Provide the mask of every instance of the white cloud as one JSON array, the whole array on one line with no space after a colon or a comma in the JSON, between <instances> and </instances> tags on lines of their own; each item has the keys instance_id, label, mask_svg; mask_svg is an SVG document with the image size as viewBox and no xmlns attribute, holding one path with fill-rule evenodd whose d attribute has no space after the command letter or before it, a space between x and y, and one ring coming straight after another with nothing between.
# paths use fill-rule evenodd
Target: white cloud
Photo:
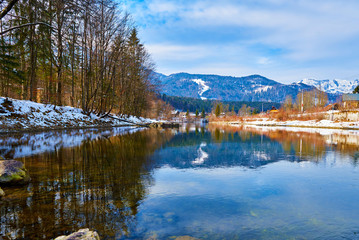
<instances>
[{"instance_id":1,"label":"white cloud","mask_svg":"<svg viewBox=\"0 0 359 240\"><path fill-rule=\"evenodd\" d=\"M203 4L183 13L185 22L205 26L232 26L252 28L257 32L256 37L251 41L266 44L270 46L284 48L288 49L291 53L288 57L297 60L309 60L328 57L333 57L337 54L337 50L342 51L340 44L350 38L359 37L359 15L355 9L359 9L359 1L355 7L342 4L333 1L308 3L308 1L298 1L298 4L293 4L288 7L275 9L260 7L252 7L238 4L204 5Z\"/></svg>"},{"instance_id":2,"label":"white cloud","mask_svg":"<svg viewBox=\"0 0 359 240\"><path fill-rule=\"evenodd\" d=\"M164 2L159 0L156 0L149 2L148 7L152 14L161 13L171 13L175 12L179 10L178 6L173 2Z\"/></svg>"},{"instance_id":3,"label":"white cloud","mask_svg":"<svg viewBox=\"0 0 359 240\"><path fill-rule=\"evenodd\" d=\"M271 60L269 58L265 57L260 57L257 62L262 65L267 65L271 63Z\"/></svg>"},{"instance_id":4,"label":"white cloud","mask_svg":"<svg viewBox=\"0 0 359 240\"><path fill-rule=\"evenodd\" d=\"M359 50L359 15L357 11L359 7L359 1L355 0L300 0L296 1L282 0L223 0L219 1L207 0L196 0L192 1L180 0L144 0L146 2L133 4L132 9L135 14L135 19L145 25L143 29L146 45L158 63L159 69L172 69L207 70L213 73L222 73L223 69L229 71L227 75L246 72L241 70L236 70L236 66L257 73L262 72L281 79L289 78L293 81L309 75L334 77L349 76L358 74L357 66L359 62L358 54ZM225 38L218 37L226 31ZM271 51L279 48L278 52ZM191 67L187 66L190 61Z\"/></svg>"},{"instance_id":5,"label":"white cloud","mask_svg":"<svg viewBox=\"0 0 359 240\"><path fill-rule=\"evenodd\" d=\"M207 56L208 56L208 52L204 46L193 46L181 45L159 44L149 44L145 46L148 49L149 53L153 55L157 60L172 60L170 61L177 60L194 60L201 59Z\"/></svg>"}]
</instances>

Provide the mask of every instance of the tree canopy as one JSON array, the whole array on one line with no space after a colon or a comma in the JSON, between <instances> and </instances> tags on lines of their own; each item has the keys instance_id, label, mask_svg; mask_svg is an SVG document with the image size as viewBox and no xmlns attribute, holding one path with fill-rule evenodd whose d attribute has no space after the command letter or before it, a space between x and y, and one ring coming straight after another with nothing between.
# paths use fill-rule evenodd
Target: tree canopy
<instances>
[{"instance_id":1,"label":"tree canopy","mask_svg":"<svg viewBox=\"0 0 359 240\"><path fill-rule=\"evenodd\" d=\"M1 1L1 32L7 31L0 36L0 79L1 85L0 94L3 96L36 101L58 105L69 105L82 108L86 113L95 113L102 117L111 112L122 114L140 115L146 111L157 90L156 85L150 80L154 67L149 55L141 41L134 23L116 0L53 0L49 1L39 0L30 0L26 1Z\"/></svg>"}]
</instances>

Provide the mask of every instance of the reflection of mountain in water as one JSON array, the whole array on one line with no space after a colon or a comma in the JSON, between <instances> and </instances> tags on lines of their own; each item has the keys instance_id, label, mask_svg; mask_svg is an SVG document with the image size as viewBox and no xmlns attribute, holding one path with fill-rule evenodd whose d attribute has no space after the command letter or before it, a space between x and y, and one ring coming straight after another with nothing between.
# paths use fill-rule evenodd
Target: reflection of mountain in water
<instances>
[{"instance_id":1,"label":"reflection of mountain in water","mask_svg":"<svg viewBox=\"0 0 359 240\"><path fill-rule=\"evenodd\" d=\"M223 132L217 129L215 132L192 132L176 135L166 145L166 147L159 150L154 153L153 158L157 159L157 164L178 168L185 168L202 167L209 168L228 167L241 166L251 168L256 168L271 163L283 160L292 161L301 161L300 156L297 156L294 149L284 149L282 144L276 141L272 141L269 137L259 135L246 132L237 132L232 134Z\"/></svg>"},{"instance_id":2,"label":"reflection of mountain in water","mask_svg":"<svg viewBox=\"0 0 359 240\"><path fill-rule=\"evenodd\" d=\"M207 144L205 143L201 143L201 144L197 152L197 158L191 163L195 165L200 165L204 163L208 158L208 156L209 156L207 152L205 152L202 148L207 146Z\"/></svg>"}]
</instances>

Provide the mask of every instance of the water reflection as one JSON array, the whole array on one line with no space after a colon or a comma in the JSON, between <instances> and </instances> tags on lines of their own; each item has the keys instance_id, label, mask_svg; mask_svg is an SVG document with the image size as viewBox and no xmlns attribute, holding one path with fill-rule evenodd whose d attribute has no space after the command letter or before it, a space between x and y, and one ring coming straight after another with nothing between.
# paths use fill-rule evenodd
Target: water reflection
<instances>
[{"instance_id":1,"label":"water reflection","mask_svg":"<svg viewBox=\"0 0 359 240\"><path fill-rule=\"evenodd\" d=\"M316 238L320 239L355 238L355 233L358 229L356 201L359 197L359 182L357 165L359 136L355 131L349 134L337 132L327 133L310 133L302 131L285 131L280 129L208 126L187 126L180 130L147 130L128 132L120 130L64 132L48 133L0 138L0 153L6 157L14 157L24 162L33 180L27 187L3 187L8 196L0 202L0 236L11 239L48 239L87 227L98 231L102 239L173 239L177 236L188 235L203 239L257 239Z\"/></svg>"},{"instance_id":2,"label":"water reflection","mask_svg":"<svg viewBox=\"0 0 359 240\"><path fill-rule=\"evenodd\" d=\"M331 129L310 129L294 128L258 127L244 126L240 127L236 126L226 126L220 128L228 134L232 134L238 132L243 132L262 136L261 137L261 142L266 138L270 139L270 141L276 141L282 146L283 150L286 154L294 154L304 160L321 162L328 151L333 151L348 155L353 157L353 164L357 163L359 144L359 131L354 131ZM212 129L218 129L220 127L214 125Z\"/></svg>"},{"instance_id":3,"label":"water reflection","mask_svg":"<svg viewBox=\"0 0 359 240\"><path fill-rule=\"evenodd\" d=\"M205 152L202 148L206 147L208 145L204 142L202 143L201 143L197 151L197 157L192 163L192 164L197 165L203 164L208 158L208 156L209 156L207 152Z\"/></svg>"},{"instance_id":4,"label":"water reflection","mask_svg":"<svg viewBox=\"0 0 359 240\"><path fill-rule=\"evenodd\" d=\"M284 154L285 150L280 142L276 141L272 141L269 137L236 128L234 132L218 128L210 128L205 131L199 131L199 127L197 130L189 131L184 134L177 134L170 141L166 143L164 148L154 153L153 157L157 163L163 166L168 166L178 168L213 168L241 166L251 168L256 168L271 163L282 160L293 161L301 161L300 157L293 154Z\"/></svg>"},{"instance_id":5,"label":"water reflection","mask_svg":"<svg viewBox=\"0 0 359 240\"><path fill-rule=\"evenodd\" d=\"M8 195L0 205L1 215L1 223L0 236L7 236L13 239L38 239L42 238L47 239L85 227L97 229L102 236L113 237L127 233L134 223L140 202L146 197L148 187L152 185L152 178L150 172L153 168L154 162L147 159L149 155L171 136L167 134L148 130L146 131L86 141L81 145L73 148L59 148L54 151L31 157L22 158L32 178L31 184L26 188L3 188Z\"/></svg>"},{"instance_id":6,"label":"water reflection","mask_svg":"<svg viewBox=\"0 0 359 240\"><path fill-rule=\"evenodd\" d=\"M85 141L91 141L102 138L135 132L142 130L141 128L125 127L120 128L102 129L87 129L73 130L53 131L49 131L37 133L27 133L1 134L0 137L0 156L5 159L20 158L43 153L56 151L56 149L74 147L80 145Z\"/></svg>"}]
</instances>

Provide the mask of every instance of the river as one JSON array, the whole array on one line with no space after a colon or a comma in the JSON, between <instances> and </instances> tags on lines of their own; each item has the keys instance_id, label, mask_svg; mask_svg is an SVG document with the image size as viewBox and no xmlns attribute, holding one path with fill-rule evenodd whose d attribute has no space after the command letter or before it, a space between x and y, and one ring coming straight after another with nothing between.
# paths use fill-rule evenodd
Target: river
<instances>
[{"instance_id":1,"label":"river","mask_svg":"<svg viewBox=\"0 0 359 240\"><path fill-rule=\"evenodd\" d=\"M322 133L269 128L223 127L211 125L201 127L189 126L176 130L136 129L78 130L6 135L0 136L0 155L7 159L15 159L23 162L31 177L30 185L23 186L8 186L3 188L7 195L0 202L0 236L4 239L50 239L85 228L96 230L102 239L175 239L181 236L206 239L359 239L359 132L331 131Z\"/></svg>"}]
</instances>

